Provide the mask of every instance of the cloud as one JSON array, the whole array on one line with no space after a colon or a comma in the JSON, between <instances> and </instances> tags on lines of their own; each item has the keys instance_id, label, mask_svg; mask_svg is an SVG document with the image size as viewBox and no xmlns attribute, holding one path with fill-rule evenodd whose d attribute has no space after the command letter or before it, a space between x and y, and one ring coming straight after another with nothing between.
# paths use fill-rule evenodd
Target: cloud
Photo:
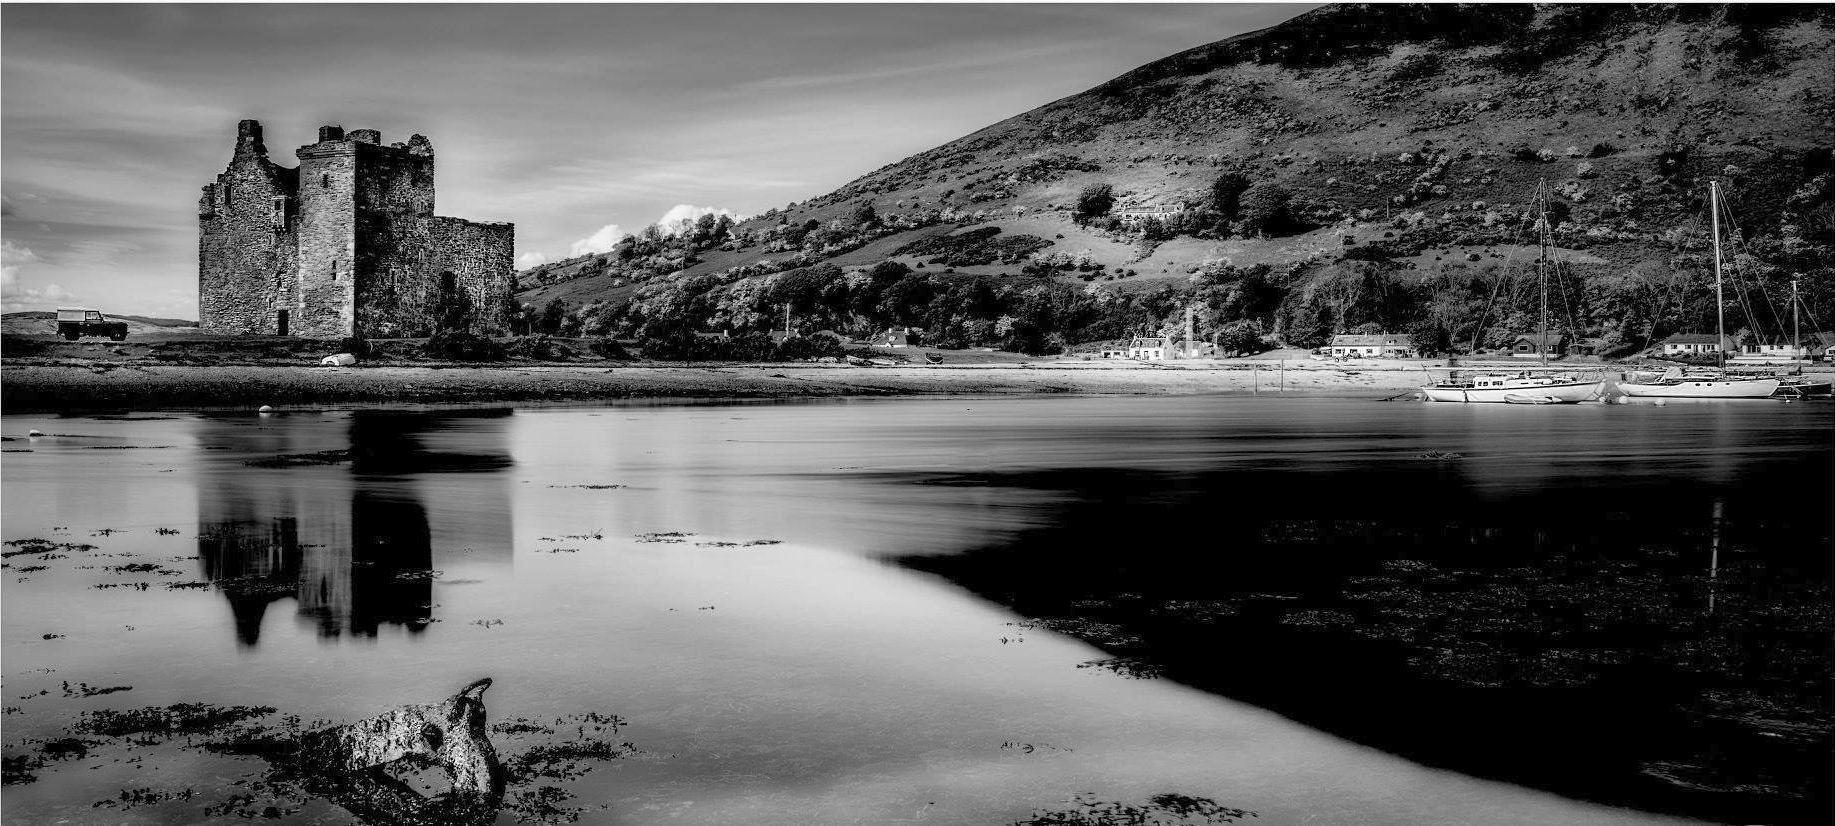
<instances>
[{"instance_id":1,"label":"cloud","mask_svg":"<svg viewBox=\"0 0 1835 826\"><path fill-rule=\"evenodd\" d=\"M526 269L548 263L550 259L546 254L536 251L531 251L517 256L515 260L516 269ZM585 241L576 242L576 246Z\"/></svg>"},{"instance_id":2,"label":"cloud","mask_svg":"<svg viewBox=\"0 0 1835 826\"><path fill-rule=\"evenodd\" d=\"M48 309L60 304L68 304L80 301L79 297L65 290L58 284L47 284L43 289L25 287L18 278L26 265L42 260L31 249L8 240L0 240L0 304L6 312L37 309Z\"/></svg>"},{"instance_id":3,"label":"cloud","mask_svg":"<svg viewBox=\"0 0 1835 826\"><path fill-rule=\"evenodd\" d=\"M626 235L617 224L607 224L587 238L575 241L569 247L569 257L577 257L588 254L608 252L615 246L620 239Z\"/></svg>"},{"instance_id":4,"label":"cloud","mask_svg":"<svg viewBox=\"0 0 1835 826\"><path fill-rule=\"evenodd\" d=\"M666 212L656 223L666 234L677 234L687 225L704 215L725 215L736 221L743 220L745 216L727 209L711 207L699 207L689 204L677 204Z\"/></svg>"}]
</instances>

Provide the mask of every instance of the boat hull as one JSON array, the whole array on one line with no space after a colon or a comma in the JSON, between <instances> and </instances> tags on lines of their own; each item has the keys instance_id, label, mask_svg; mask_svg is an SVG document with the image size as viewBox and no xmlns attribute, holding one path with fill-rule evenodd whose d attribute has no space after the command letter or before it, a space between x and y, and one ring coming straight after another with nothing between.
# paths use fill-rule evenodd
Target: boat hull
<instances>
[{"instance_id":1,"label":"boat hull","mask_svg":"<svg viewBox=\"0 0 1835 826\"><path fill-rule=\"evenodd\" d=\"M1539 404L1562 403L1577 403L1597 397L1602 391L1604 382L1588 381L1557 384L1477 388L1425 387L1421 389L1428 401L1466 403L1530 403ZM1517 396L1521 401L1511 402L1510 396Z\"/></svg>"},{"instance_id":2,"label":"boat hull","mask_svg":"<svg viewBox=\"0 0 1835 826\"><path fill-rule=\"evenodd\" d=\"M1787 381L1782 382L1774 395L1779 397L1792 398L1800 396L1813 396L1818 397L1831 395L1831 383L1820 381Z\"/></svg>"},{"instance_id":3,"label":"boat hull","mask_svg":"<svg viewBox=\"0 0 1835 826\"><path fill-rule=\"evenodd\" d=\"M1642 383L1620 382L1616 385L1620 392L1629 397L1654 398L1762 399L1771 397L1781 384L1777 378L1764 379L1740 379L1684 380L1679 382L1646 384Z\"/></svg>"}]
</instances>

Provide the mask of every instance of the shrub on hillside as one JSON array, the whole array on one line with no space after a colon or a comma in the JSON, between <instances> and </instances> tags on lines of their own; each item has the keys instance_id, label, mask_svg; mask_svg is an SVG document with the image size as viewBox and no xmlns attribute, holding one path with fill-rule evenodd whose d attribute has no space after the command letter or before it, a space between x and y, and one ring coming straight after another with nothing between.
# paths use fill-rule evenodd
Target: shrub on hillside
<instances>
[{"instance_id":1,"label":"shrub on hillside","mask_svg":"<svg viewBox=\"0 0 1835 826\"><path fill-rule=\"evenodd\" d=\"M1442 68L1442 59L1437 53L1429 52L1407 56L1396 67L1389 72L1388 79L1393 82L1402 82L1422 79L1439 74Z\"/></svg>"},{"instance_id":2,"label":"shrub on hillside","mask_svg":"<svg viewBox=\"0 0 1835 826\"><path fill-rule=\"evenodd\" d=\"M1075 218L1080 223L1107 216L1114 204L1112 185L1105 183L1087 185L1078 195Z\"/></svg>"},{"instance_id":3,"label":"shrub on hillside","mask_svg":"<svg viewBox=\"0 0 1835 826\"><path fill-rule=\"evenodd\" d=\"M839 339L830 335L815 335L787 339L777 347L774 360L781 361L798 361L826 357L841 357L844 353L844 349Z\"/></svg>"},{"instance_id":4,"label":"shrub on hillside","mask_svg":"<svg viewBox=\"0 0 1835 826\"><path fill-rule=\"evenodd\" d=\"M1292 219L1290 207L1291 195L1285 188L1277 184L1265 182L1253 185L1243 194L1241 202L1241 217L1246 231L1253 233L1275 233L1291 227Z\"/></svg>"},{"instance_id":5,"label":"shrub on hillside","mask_svg":"<svg viewBox=\"0 0 1835 826\"><path fill-rule=\"evenodd\" d=\"M492 339L465 332L443 331L433 334L422 347L422 356L429 359L453 361L501 361L505 356L503 347Z\"/></svg>"},{"instance_id":6,"label":"shrub on hillside","mask_svg":"<svg viewBox=\"0 0 1835 826\"><path fill-rule=\"evenodd\" d=\"M1233 220L1239 216L1241 194L1250 187L1250 180L1239 172L1229 171L1219 175L1212 185L1211 194L1211 208L1225 218Z\"/></svg>"},{"instance_id":7,"label":"shrub on hillside","mask_svg":"<svg viewBox=\"0 0 1835 826\"><path fill-rule=\"evenodd\" d=\"M1050 242L1029 234L1002 236L999 227L981 227L955 235L944 235L921 239L894 250L893 255L930 256L930 263L954 267L982 265L995 263L1018 264L1033 253L1050 246Z\"/></svg>"},{"instance_id":8,"label":"shrub on hillside","mask_svg":"<svg viewBox=\"0 0 1835 826\"><path fill-rule=\"evenodd\" d=\"M635 358L623 344L615 339L607 336L590 339L587 348L594 354L604 358L622 361L629 361Z\"/></svg>"}]
</instances>

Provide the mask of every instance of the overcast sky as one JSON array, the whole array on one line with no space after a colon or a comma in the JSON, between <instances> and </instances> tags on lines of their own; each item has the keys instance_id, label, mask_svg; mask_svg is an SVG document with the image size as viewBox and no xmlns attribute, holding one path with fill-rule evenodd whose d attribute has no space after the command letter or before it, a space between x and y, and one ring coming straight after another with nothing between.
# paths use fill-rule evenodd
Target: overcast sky
<instances>
[{"instance_id":1,"label":"overcast sky","mask_svg":"<svg viewBox=\"0 0 1835 826\"><path fill-rule=\"evenodd\" d=\"M116 312L196 318L196 203L199 192L229 161L238 119L260 119L271 157L288 167L322 123L381 130L386 143L425 133L438 153L436 212L468 219L515 222L519 261L553 260L697 206L750 214L827 192L866 172L1184 49L1280 22L1310 5L626 5L134 5L8 5L0 8L0 186L4 195L4 310L84 304Z\"/></svg>"}]
</instances>

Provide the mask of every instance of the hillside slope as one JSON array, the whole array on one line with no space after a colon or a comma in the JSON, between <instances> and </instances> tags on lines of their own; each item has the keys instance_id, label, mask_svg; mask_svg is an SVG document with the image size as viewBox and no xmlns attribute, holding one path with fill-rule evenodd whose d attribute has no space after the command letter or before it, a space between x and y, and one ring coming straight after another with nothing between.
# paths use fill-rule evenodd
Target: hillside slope
<instances>
[{"instance_id":1,"label":"hillside slope","mask_svg":"<svg viewBox=\"0 0 1835 826\"><path fill-rule=\"evenodd\" d=\"M862 266L860 245L913 266L925 260L1004 283L1037 258L1058 263L1059 282L1131 292L1194 289L1193 271L1215 273L1269 264L1284 308L1236 314L1280 334L1306 301L1339 282L1368 280L1373 262L1386 279L1420 292L1406 308L1375 308L1367 289L1336 301L1326 327L1397 326L1423 320L1444 285L1496 276L1536 240L1523 219L1539 185L1552 191L1556 252L1575 266L1580 294L1635 270L1640 311L1610 297L1568 311L1576 335L1654 336L1700 322L1700 301L1675 295L1699 285L1704 181L1719 178L1755 258L1753 282L1804 272L1810 302L1835 317L1829 246L1835 234L1829 169L1835 119L1830 6L1456 6L1344 5L1316 10L1277 26L1192 49L864 175L834 192L741 223L719 247L637 272L619 267L608 253L523 272L524 302L642 301L658 281L712 275L725 283L848 254L847 265ZM1029 249L1024 257L894 255L882 235L941 227L958 232L994 226ZM1287 191L1290 221L1254 231L1213 197L1213 183L1225 172ZM1076 221L1079 192L1096 183L1113 187L1115 210L1158 205L1188 217L1143 233L1107 219ZM729 307L719 320L744 326L755 320ZM855 225L866 205L884 226ZM864 326L899 320L870 312L857 320Z\"/></svg>"}]
</instances>

